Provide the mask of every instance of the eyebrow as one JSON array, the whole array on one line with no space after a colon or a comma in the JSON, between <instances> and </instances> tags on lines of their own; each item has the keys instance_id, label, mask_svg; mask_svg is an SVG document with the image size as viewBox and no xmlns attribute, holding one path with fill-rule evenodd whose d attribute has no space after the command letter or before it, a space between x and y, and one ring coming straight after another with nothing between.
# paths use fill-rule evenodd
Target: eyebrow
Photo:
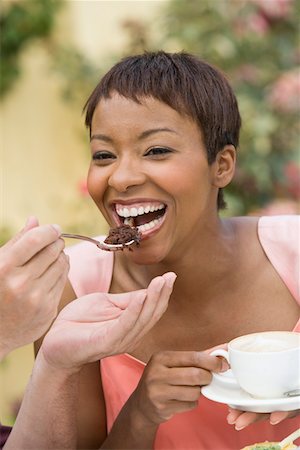
<instances>
[{"instance_id":1,"label":"eyebrow","mask_svg":"<svg viewBox=\"0 0 300 450\"><path fill-rule=\"evenodd\" d=\"M138 136L138 140L140 140L144 139L153 134L161 132L169 132L177 134L178 133L174 130L169 128L153 128L155 129L150 129L143 132Z\"/></svg>"},{"instance_id":2,"label":"eyebrow","mask_svg":"<svg viewBox=\"0 0 300 450\"><path fill-rule=\"evenodd\" d=\"M101 140L105 142L112 143L113 141L113 139L108 136L101 134L95 134L91 136L90 141L95 140Z\"/></svg>"},{"instance_id":3,"label":"eyebrow","mask_svg":"<svg viewBox=\"0 0 300 450\"><path fill-rule=\"evenodd\" d=\"M152 135L153 134L161 132L169 132L177 134L178 133L174 130L169 128L153 128L155 129L150 129L143 132L138 136L138 140L142 140ZM91 136L90 141L94 140L101 140L105 142L112 143L113 139L110 137L106 135L102 134L95 134Z\"/></svg>"}]
</instances>

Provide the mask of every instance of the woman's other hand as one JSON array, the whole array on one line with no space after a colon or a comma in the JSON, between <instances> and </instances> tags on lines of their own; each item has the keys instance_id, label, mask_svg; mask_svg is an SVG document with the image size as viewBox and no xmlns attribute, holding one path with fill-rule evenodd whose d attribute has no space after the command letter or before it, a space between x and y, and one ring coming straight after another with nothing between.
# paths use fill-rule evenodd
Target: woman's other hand
<instances>
[{"instance_id":1,"label":"woman's other hand","mask_svg":"<svg viewBox=\"0 0 300 450\"><path fill-rule=\"evenodd\" d=\"M159 424L170 419L173 415L193 409L198 406L198 402L201 392L201 387L210 383L212 378L212 372L219 372L228 369L224 367L221 359L210 355L205 352L187 351L163 351L154 354L147 365L137 388L132 395L129 401L134 409L136 414L140 415L145 423Z\"/></svg>"},{"instance_id":2,"label":"woman's other hand","mask_svg":"<svg viewBox=\"0 0 300 450\"><path fill-rule=\"evenodd\" d=\"M142 337L152 328L166 310L176 276L171 272L153 279L147 289L139 290L127 293L116 294L102 293L93 293L77 299L66 306L60 313L45 338L41 348L45 360L52 366L73 371L79 370L82 365L99 360L104 357L115 354L127 352L134 348Z\"/></svg>"},{"instance_id":3,"label":"woman's other hand","mask_svg":"<svg viewBox=\"0 0 300 450\"><path fill-rule=\"evenodd\" d=\"M253 423L258 422L265 420L269 420L272 425L276 425L286 419L295 417L300 414L300 410L292 411L277 411L270 413L262 413L246 412L230 408L229 409L229 413L227 417L227 420L230 425L234 425L236 430L241 430L245 428Z\"/></svg>"},{"instance_id":4,"label":"woman's other hand","mask_svg":"<svg viewBox=\"0 0 300 450\"><path fill-rule=\"evenodd\" d=\"M63 253L64 241L59 238L60 234L59 227L51 225L39 226L37 219L30 217L23 230L0 248L0 320L2 324L0 328L0 359L14 349L32 342L40 337L49 327L57 314L57 309L67 278L69 268L68 257Z\"/></svg>"}]
</instances>

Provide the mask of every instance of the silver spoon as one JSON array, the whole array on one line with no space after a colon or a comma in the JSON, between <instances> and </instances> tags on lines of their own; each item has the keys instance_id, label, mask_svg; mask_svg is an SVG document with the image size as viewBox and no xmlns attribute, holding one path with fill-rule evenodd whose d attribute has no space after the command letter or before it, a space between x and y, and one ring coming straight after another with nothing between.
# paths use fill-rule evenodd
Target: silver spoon
<instances>
[{"instance_id":1,"label":"silver spoon","mask_svg":"<svg viewBox=\"0 0 300 450\"><path fill-rule=\"evenodd\" d=\"M77 239L87 241L92 243L102 250L111 251L123 250L123 249L128 247L137 242L133 239L131 240L122 244L110 244L96 240L92 238L85 236L75 234L63 233L62 232L61 237L68 238Z\"/></svg>"}]
</instances>

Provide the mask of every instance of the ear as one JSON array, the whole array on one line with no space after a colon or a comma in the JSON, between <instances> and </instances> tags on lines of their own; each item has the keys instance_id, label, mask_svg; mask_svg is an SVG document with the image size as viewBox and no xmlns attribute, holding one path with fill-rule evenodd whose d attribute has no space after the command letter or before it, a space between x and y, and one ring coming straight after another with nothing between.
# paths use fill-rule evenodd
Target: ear
<instances>
[{"instance_id":1,"label":"ear","mask_svg":"<svg viewBox=\"0 0 300 450\"><path fill-rule=\"evenodd\" d=\"M214 168L213 173L213 185L219 188L223 188L228 185L231 181L233 177L235 169L236 159L236 148L232 145L226 145L217 155L215 162L213 164Z\"/></svg>"}]
</instances>

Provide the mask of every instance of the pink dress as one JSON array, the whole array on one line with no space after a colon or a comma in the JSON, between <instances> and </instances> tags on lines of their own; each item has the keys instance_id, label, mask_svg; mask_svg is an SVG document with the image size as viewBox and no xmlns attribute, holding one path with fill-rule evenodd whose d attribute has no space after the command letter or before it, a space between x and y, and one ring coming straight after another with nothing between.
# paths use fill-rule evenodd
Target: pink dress
<instances>
[{"instance_id":1,"label":"pink dress","mask_svg":"<svg viewBox=\"0 0 300 450\"><path fill-rule=\"evenodd\" d=\"M300 426L299 417L287 420L280 424L273 426L266 421L254 424L240 431L236 431L232 425L228 425L226 419L228 412L227 405L210 401L201 395L197 408L191 411L178 414L159 426L155 441L154 449L165 450L173 449L188 450L237 450L249 444L266 440L273 441L279 441ZM260 242L265 253L296 301L300 304L299 253L300 225L300 217L295 216L260 217L258 224L258 234ZM109 431L124 404L136 387L144 370L145 364L127 354L123 354L106 358L101 361L101 372L106 405L107 427ZM71 259L70 280L77 295L81 296L92 292L101 291L108 292L111 282L113 267L113 253L100 251L90 244L81 243L66 250ZM294 330L300 332L300 320L295 325Z\"/></svg>"}]
</instances>

